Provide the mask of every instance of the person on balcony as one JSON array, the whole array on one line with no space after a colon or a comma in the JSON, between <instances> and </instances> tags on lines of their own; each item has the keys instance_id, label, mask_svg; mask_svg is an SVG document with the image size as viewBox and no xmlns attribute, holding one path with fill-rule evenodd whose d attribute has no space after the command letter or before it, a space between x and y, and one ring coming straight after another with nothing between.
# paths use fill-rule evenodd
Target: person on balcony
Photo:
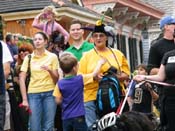
<instances>
[{"instance_id":1,"label":"person on balcony","mask_svg":"<svg viewBox=\"0 0 175 131\"><path fill-rule=\"evenodd\" d=\"M55 17L56 19L57 14L56 10L54 6L48 6L44 8L41 13L40 13L35 17L33 22L32 25L34 27L41 30L49 36L51 35L53 31L59 31L63 35L65 40L64 43L66 44L68 42L69 38L69 34L60 24L56 22Z\"/></svg>"}]
</instances>

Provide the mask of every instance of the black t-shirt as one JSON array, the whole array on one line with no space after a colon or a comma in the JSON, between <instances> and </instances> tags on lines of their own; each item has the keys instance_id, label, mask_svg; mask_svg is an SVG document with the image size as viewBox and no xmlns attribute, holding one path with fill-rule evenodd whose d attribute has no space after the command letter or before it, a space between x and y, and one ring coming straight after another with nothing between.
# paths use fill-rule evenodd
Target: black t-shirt
<instances>
[{"instance_id":1,"label":"black t-shirt","mask_svg":"<svg viewBox=\"0 0 175 131\"><path fill-rule=\"evenodd\" d=\"M164 55L164 56L162 60L161 64L165 65L165 67L166 79L170 79L168 80L173 79L175 79L175 50L173 50L168 52Z\"/></svg>"},{"instance_id":2,"label":"black t-shirt","mask_svg":"<svg viewBox=\"0 0 175 131\"><path fill-rule=\"evenodd\" d=\"M175 45L174 40L168 40L164 38L162 38L160 39L151 46L149 54L148 64L148 68L151 69L155 67L158 68L160 67L161 61L165 53L174 49L175 49Z\"/></svg>"},{"instance_id":3,"label":"black t-shirt","mask_svg":"<svg viewBox=\"0 0 175 131\"><path fill-rule=\"evenodd\" d=\"M163 58L162 57L161 65L162 63L165 67L165 71L166 77L165 82L172 84L175 84L175 49L166 53L165 54ZM175 94L175 87L164 87L164 91L169 94L170 93Z\"/></svg>"},{"instance_id":4,"label":"black t-shirt","mask_svg":"<svg viewBox=\"0 0 175 131\"><path fill-rule=\"evenodd\" d=\"M135 88L135 89L132 97L134 101L132 109L134 111L136 111L144 113L149 113L151 112L152 104L152 97L149 90L148 90L146 86L148 85L144 84L140 86L141 87Z\"/></svg>"}]
</instances>

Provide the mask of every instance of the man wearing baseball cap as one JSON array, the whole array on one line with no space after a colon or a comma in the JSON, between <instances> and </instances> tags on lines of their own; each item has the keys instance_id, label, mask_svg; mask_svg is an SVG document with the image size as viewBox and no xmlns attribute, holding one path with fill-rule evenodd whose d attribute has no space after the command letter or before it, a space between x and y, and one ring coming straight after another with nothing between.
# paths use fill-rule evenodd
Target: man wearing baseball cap
<instances>
[{"instance_id":1,"label":"man wearing baseball cap","mask_svg":"<svg viewBox=\"0 0 175 131\"><path fill-rule=\"evenodd\" d=\"M163 38L161 38L151 46L150 50L149 55L148 65L150 70L150 73L156 74L158 71L161 61L162 58L164 54L165 53L173 49L175 49L174 38L173 36L175 28L175 18L174 18L170 16L167 16L163 17L160 21L160 28L163 33Z\"/></svg>"},{"instance_id":2,"label":"man wearing baseball cap","mask_svg":"<svg viewBox=\"0 0 175 131\"><path fill-rule=\"evenodd\" d=\"M175 25L175 18L170 16L165 16L167 17L162 18L160 22L160 29L163 29L165 25Z\"/></svg>"},{"instance_id":3,"label":"man wearing baseball cap","mask_svg":"<svg viewBox=\"0 0 175 131\"><path fill-rule=\"evenodd\" d=\"M175 25L175 18L174 18L170 16L164 16L160 21L160 28L163 34L163 37L159 39L151 46L149 54L148 65L148 69L150 74L153 75L158 73L159 68L161 64L161 61L165 53L174 49L175 49L174 37ZM161 116L160 117L162 126L165 126L165 122L162 120L166 120L162 117L164 116L164 112L162 110L163 108L161 107L162 103L161 103L163 98L162 96L163 90L162 86L159 85L158 88L159 99L157 103L158 103L158 108L161 112Z\"/></svg>"}]
</instances>

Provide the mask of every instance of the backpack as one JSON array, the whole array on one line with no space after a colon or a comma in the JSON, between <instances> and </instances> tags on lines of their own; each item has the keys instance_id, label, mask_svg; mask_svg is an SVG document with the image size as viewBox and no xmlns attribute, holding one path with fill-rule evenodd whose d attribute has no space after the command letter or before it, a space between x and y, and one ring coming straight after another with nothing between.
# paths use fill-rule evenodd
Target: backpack
<instances>
[{"instance_id":1,"label":"backpack","mask_svg":"<svg viewBox=\"0 0 175 131\"><path fill-rule=\"evenodd\" d=\"M117 69L115 67L111 66L108 70L109 71L105 72L103 77L99 83L99 87L97 93L96 104L97 110L97 114L101 117L108 113L112 112L116 112L118 107L119 107L121 101L122 95L122 93L119 81L117 77L116 78Z\"/></svg>"}]
</instances>

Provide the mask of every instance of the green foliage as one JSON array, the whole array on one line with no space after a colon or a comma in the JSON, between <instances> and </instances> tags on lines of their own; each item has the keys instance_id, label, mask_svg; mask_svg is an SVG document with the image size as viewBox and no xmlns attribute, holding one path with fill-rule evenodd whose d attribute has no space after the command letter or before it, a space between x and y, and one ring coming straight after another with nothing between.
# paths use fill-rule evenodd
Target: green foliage
<instances>
[{"instance_id":1,"label":"green foliage","mask_svg":"<svg viewBox=\"0 0 175 131\"><path fill-rule=\"evenodd\" d=\"M31 38L23 36L19 36L18 39L19 40L17 44L19 47L20 45L25 43L26 44L32 44L33 42L33 40Z\"/></svg>"}]
</instances>

